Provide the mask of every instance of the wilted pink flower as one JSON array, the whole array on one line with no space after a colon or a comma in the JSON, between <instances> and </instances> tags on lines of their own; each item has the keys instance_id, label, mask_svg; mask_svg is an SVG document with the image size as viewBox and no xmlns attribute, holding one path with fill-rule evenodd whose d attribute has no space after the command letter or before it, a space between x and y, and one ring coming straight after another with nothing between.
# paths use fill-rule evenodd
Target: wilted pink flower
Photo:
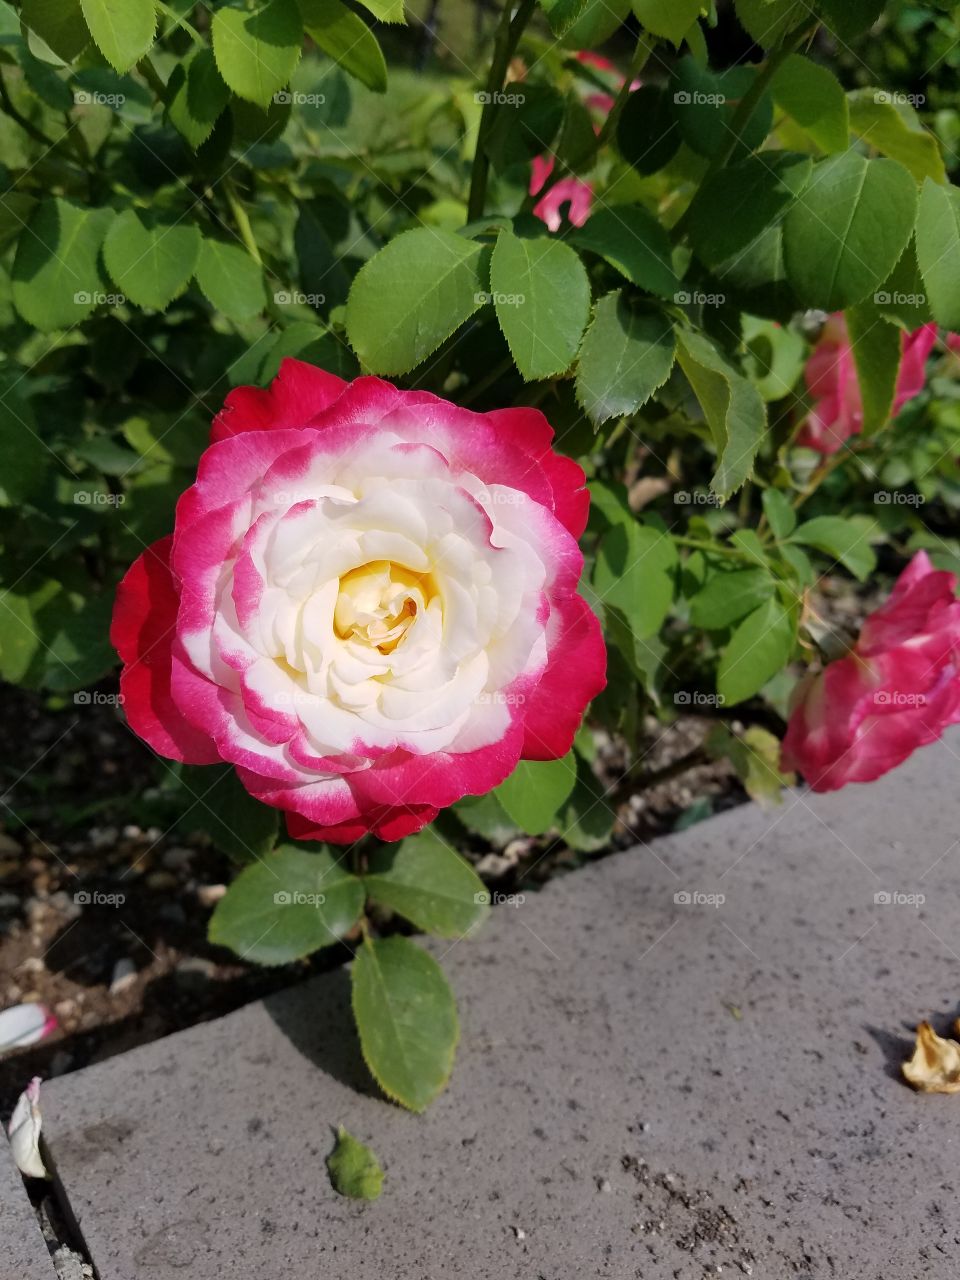
<instances>
[{"instance_id":1,"label":"wilted pink flower","mask_svg":"<svg viewBox=\"0 0 960 1280\"><path fill-rule=\"evenodd\" d=\"M861 432L863 424L863 406L859 383L845 319L841 312L830 317L808 362L805 373L806 384L814 404L797 437L797 443L826 455L836 453L850 437ZM902 360L891 417L895 417L907 402L920 394L925 384L925 364L937 337L936 325L928 324L911 333L902 335Z\"/></svg>"},{"instance_id":2,"label":"wilted pink flower","mask_svg":"<svg viewBox=\"0 0 960 1280\"><path fill-rule=\"evenodd\" d=\"M57 1029L57 1020L44 1005L32 1002L13 1006L0 1012L0 1055L38 1042Z\"/></svg>"},{"instance_id":3,"label":"wilted pink flower","mask_svg":"<svg viewBox=\"0 0 960 1280\"><path fill-rule=\"evenodd\" d=\"M783 769L801 772L814 792L832 791L852 782L870 782L903 762L914 750L939 738L947 726L960 721L960 602L955 598L956 575L934 569L925 551L918 552L901 575L886 603L865 621L856 645L847 655L802 681L797 690L782 753Z\"/></svg>"}]
</instances>

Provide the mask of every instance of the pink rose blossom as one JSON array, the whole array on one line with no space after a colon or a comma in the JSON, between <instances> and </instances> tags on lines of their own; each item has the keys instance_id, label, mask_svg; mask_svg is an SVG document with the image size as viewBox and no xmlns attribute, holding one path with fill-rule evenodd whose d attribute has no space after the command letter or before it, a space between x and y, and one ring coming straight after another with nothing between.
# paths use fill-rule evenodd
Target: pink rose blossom
<instances>
[{"instance_id":1,"label":"pink rose blossom","mask_svg":"<svg viewBox=\"0 0 960 1280\"><path fill-rule=\"evenodd\" d=\"M807 676L794 693L794 704L783 746L782 767L802 773L813 791L833 791L851 782L870 782L903 762L914 750L939 738L947 726L960 721L960 602L955 598L956 575L934 569L925 551L918 552L901 575L886 603L866 619L855 647L844 657L828 664L819 674Z\"/></svg>"},{"instance_id":2,"label":"pink rose blossom","mask_svg":"<svg viewBox=\"0 0 960 1280\"><path fill-rule=\"evenodd\" d=\"M589 218L592 201L592 186L573 175L557 180L534 206L533 213L545 223L552 232L559 231L562 221L563 206L567 203L569 222L575 226L582 226ZM529 192L535 196L546 184L555 166L554 158L548 155L534 157Z\"/></svg>"},{"instance_id":3,"label":"pink rose blossom","mask_svg":"<svg viewBox=\"0 0 960 1280\"><path fill-rule=\"evenodd\" d=\"M553 432L540 410L519 407L479 415L422 391L403 391L373 376L349 383L304 362L287 358L270 389L236 388L217 418L195 482L178 501L174 533L146 550L119 586L111 636L125 664L120 683L129 723L158 753L190 764L230 762L250 794L283 810L292 836L350 842L370 831L390 841L417 831L462 795L485 793L508 777L520 759L552 760L567 754L587 703L604 687L605 654L598 621L576 591L584 562L577 541L586 523L589 500L581 467L552 449Z\"/></svg>"},{"instance_id":4,"label":"pink rose blossom","mask_svg":"<svg viewBox=\"0 0 960 1280\"><path fill-rule=\"evenodd\" d=\"M850 437L861 432L863 423L863 407L859 383L845 319L842 313L835 313L828 321L806 367L805 380L814 404L797 437L797 443L826 455L836 453ZM937 337L936 325L928 324L911 333L902 335L902 360L891 417L895 417L907 402L919 395L925 384L925 364Z\"/></svg>"}]
</instances>

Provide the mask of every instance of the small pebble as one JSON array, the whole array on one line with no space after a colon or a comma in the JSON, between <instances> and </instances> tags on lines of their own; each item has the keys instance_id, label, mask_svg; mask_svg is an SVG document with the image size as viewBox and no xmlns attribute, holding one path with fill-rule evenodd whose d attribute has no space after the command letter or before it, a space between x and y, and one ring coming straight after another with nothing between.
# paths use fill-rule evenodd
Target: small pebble
<instances>
[{"instance_id":1,"label":"small pebble","mask_svg":"<svg viewBox=\"0 0 960 1280\"><path fill-rule=\"evenodd\" d=\"M608 1179L605 1178L598 1181L598 1188L600 1192L608 1193L612 1191L612 1185Z\"/></svg>"},{"instance_id":2,"label":"small pebble","mask_svg":"<svg viewBox=\"0 0 960 1280\"><path fill-rule=\"evenodd\" d=\"M164 851L161 860L163 867L170 871L174 871L182 869L188 865L193 856L193 850L180 846L175 846Z\"/></svg>"},{"instance_id":3,"label":"small pebble","mask_svg":"<svg viewBox=\"0 0 960 1280\"><path fill-rule=\"evenodd\" d=\"M128 957L123 957L117 961L114 967L109 988L109 994L115 995L127 989L135 983L137 975L137 970L133 961Z\"/></svg>"},{"instance_id":4,"label":"small pebble","mask_svg":"<svg viewBox=\"0 0 960 1280\"><path fill-rule=\"evenodd\" d=\"M211 885L199 885L196 891L198 900L203 907L213 907L226 893L226 885L222 884L215 884Z\"/></svg>"},{"instance_id":5,"label":"small pebble","mask_svg":"<svg viewBox=\"0 0 960 1280\"><path fill-rule=\"evenodd\" d=\"M513 1230L515 1234L515 1238L519 1241L525 1240L526 1236L525 1232L522 1228L514 1226Z\"/></svg>"}]
</instances>

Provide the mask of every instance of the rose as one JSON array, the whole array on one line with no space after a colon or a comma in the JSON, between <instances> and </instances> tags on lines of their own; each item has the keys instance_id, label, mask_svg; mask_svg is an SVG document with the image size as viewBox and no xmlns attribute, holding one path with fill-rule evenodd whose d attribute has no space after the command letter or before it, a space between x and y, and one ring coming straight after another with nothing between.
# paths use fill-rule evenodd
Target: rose
<instances>
[{"instance_id":1,"label":"rose","mask_svg":"<svg viewBox=\"0 0 960 1280\"><path fill-rule=\"evenodd\" d=\"M159 753L188 763L230 762L250 794L285 811L292 836L348 842L369 831L394 840L420 828L462 795L484 793L506 779L520 759L557 759L567 753L587 702L604 686L605 654L597 620L576 592L583 561L577 542L590 504L581 467L551 450L552 431L542 413L529 407L475 414L424 392L404 391L371 376L349 382L290 358L269 390L244 387L230 393L192 486L178 502L174 532L141 555L119 587L111 637L125 663L121 684L129 724Z\"/></svg>"},{"instance_id":2,"label":"rose","mask_svg":"<svg viewBox=\"0 0 960 1280\"><path fill-rule=\"evenodd\" d=\"M853 650L798 685L783 746L782 768L801 772L814 791L835 790L851 782L870 782L904 761L917 748L938 739L946 726L960 721L960 602L955 598L956 576L933 568L927 554L921 550L904 570L885 605L868 617Z\"/></svg>"},{"instance_id":3,"label":"rose","mask_svg":"<svg viewBox=\"0 0 960 1280\"><path fill-rule=\"evenodd\" d=\"M863 404L853 352L844 315L836 312L827 322L806 366L805 381L814 403L798 434L797 443L826 455L836 453L849 438L863 430ZM903 333L901 339L902 359L890 418L895 417L907 402L920 394L925 384L925 364L937 337L936 325L928 324L909 334Z\"/></svg>"}]
</instances>

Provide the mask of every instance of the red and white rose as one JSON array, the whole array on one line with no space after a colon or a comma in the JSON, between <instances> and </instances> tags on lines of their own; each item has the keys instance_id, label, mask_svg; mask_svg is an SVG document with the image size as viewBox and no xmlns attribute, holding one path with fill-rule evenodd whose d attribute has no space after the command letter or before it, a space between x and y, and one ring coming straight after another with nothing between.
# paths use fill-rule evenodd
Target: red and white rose
<instances>
[{"instance_id":1,"label":"red and white rose","mask_svg":"<svg viewBox=\"0 0 960 1280\"><path fill-rule=\"evenodd\" d=\"M145 551L119 587L111 635L125 665L121 679L125 711L134 730L162 755L193 764L229 762L250 794L285 811L292 836L350 842L369 831L396 840L418 829L461 796L486 792L508 777L520 759L553 759L566 754L587 704L604 686L605 654L598 622L576 590L583 563L577 540L586 522L589 501L581 467L552 450L552 431L541 412L526 407L476 414L424 392L404 391L371 376L349 383L300 361L286 360L270 389L240 388L229 395L193 484L179 500L173 533Z\"/></svg>"}]
</instances>

